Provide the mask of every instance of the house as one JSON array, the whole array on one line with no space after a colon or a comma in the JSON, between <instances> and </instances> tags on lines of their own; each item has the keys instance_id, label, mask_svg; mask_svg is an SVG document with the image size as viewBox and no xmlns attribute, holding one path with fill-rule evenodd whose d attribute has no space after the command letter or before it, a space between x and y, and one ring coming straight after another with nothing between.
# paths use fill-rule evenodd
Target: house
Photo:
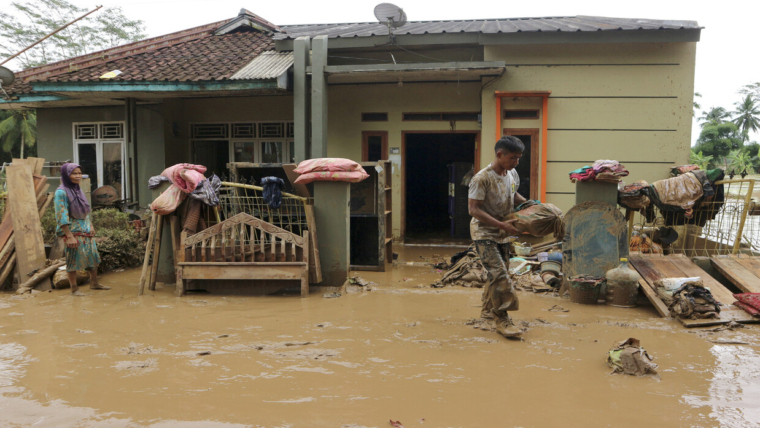
<instances>
[{"instance_id":1,"label":"house","mask_svg":"<svg viewBox=\"0 0 760 428\"><path fill-rule=\"evenodd\" d=\"M100 185L109 184L144 206L150 202L147 180L166 166L181 162L201 163L221 176L228 162L285 163L313 157L343 157L361 161L391 159L393 167L393 234L408 239L448 235L451 222L447 209L450 179L448 165L456 164L459 170L484 167L492 158L494 141L503 134L518 135L528 146L519 169L522 195L570 209L574 201L574 188L566 173L601 158L618 159L632 172L626 181L665 179L669 165L689 162L696 46L702 30L696 22L609 18L588 16L409 22L399 29L379 22L277 26L244 9L234 18L19 72L0 108L29 107L38 108L38 154L49 159L75 159ZM118 70L116 77L102 77L105 73ZM453 217L467 216L460 208Z\"/></svg>"}]
</instances>

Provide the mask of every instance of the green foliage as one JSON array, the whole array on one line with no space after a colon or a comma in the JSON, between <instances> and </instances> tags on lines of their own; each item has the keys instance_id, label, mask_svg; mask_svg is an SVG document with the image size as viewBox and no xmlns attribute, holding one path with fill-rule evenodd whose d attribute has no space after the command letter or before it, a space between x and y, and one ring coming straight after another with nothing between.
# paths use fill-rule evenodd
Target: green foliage
<instances>
[{"instance_id":1,"label":"green foliage","mask_svg":"<svg viewBox=\"0 0 760 428\"><path fill-rule=\"evenodd\" d=\"M143 22L139 20L132 21L125 17L120 7L107 7L75 23L22 54L17 59L24 69L90 53L139 40L145 37ZM67 23L84 14L88 9L79 7L65 0L26 0L10 2L10 6L0 11L0 58L8 57Z\"/></svg>"},{"instance_id":2,"label":"green foliage","mask_svg":"<svg viewBox=\"0 0 760 428\"><path fill-rule=\"evenodd\" d=\"M725 108L721 107L713 107L708 111L703 111L701 116L697 120L701 122L700 125L702 127L721 124L727 121L729 117L729 113Z\"/></svg>"},{"instance_id":3,"label":"green foliage","mask_svg":"<svg viewBox=\"0 0 760 428\"><path fill-rule=\"evenodd\" d=\"M141 240L139 235L133 228L121 229L113 228L115 229L96 229L96 234L97 238L107 238L103 240L98 239L97 247L102 261L99 267L99 271L107 271L119 268L130 268L139 266L142 264L145 253L145 243Z\"/></svg>"},{"instance_id":4,"label":"green foliage","mask_svg":"<svg viewBox=\"0 0 760 428\"><path fill-rule=\"evenodd\" d=\"M749 174L754 174L754 169L752 157L746 152L742 150L732 150L726 158L728 160L729 164L728 163L729 168L738 174L745 172Z\"/></svg>"},{"instance_id":5,"label":"green foliage","mask_svg":"<svg viewBox=\"0 0 760 428\"><path fill-rule=\"evenodd\" d=\"M57 238L59 239L55 233L56 228L57 224L55 216L55 212L53 204L51 204L47 211L43 215L41 222L44 242L47 244L53 244Z\"/></svg>"},{"instance_id":6,"label":"green foliage","mask_svg":"<svg viewBox=\"0 0 760 428\"><path fill-rule=\"evenodd\" d=\"M697 115L696 114L696 111L701 109L701 105L697 100L697 98L701 98L702 96L702 94L698 92L695 92L694 94L693 107L693 116Z\"/></svg>"},{"instance_id":7,"label":"green foliage","mask_svg":"<svg viewBox=\"0 0 760 428\"><path fill-rule=\"evenodd\" d=\"M90 215L91 217L91 221L97 232L101 229L127 229L132 227L129 224L129 215L114 208L109 208L107 209L101 209L93 211Z\"/></svg>"},{"instance_id":8,"label":"green foliage","mask_svg":"<svg viewBox=\"0 0 760 428\"><path fill-rule=\"evenodd\" d=\"M735 103L736 110L732 113L734 117L733 122L741 131L743 141L747 141L749 137L749 132L757 132L760 128L760 108L752 94L747 94L743 100Z\"/></svg>"},{"instance_id":9,"label":"green foliage","mask_svg":"<svg viewBox=\"0 0 760 428\"><path fill-rule=\"evenodd\" d=\"M0 148L2 152L10 154L14 148L19 154L23 153L24 147L35 147L37 134L37 119L35 110L0 110Z\"/></svg>"},{"instance_id":10,"label":"green foliage","mask_svg":"<svg viewBox=\"0 0 760 428\"><path fill-rule=\"evenodd\" d=\"M703 152L705 156L712 156L714 161L729 154L733 150L741 149L743 145L743 140L737 131L738 129L736 125L730 122L725 123L705 126L702 130L696 146L691 150L695 153Z\"/></svg>"},{"instance_id":11,"label":"green foliage","mask_svg":"<svg viewBox=\"0 0 760 428\"><path fill-rule=\"evenodd\" d=\"M752 95L756 99L760 99L760 82L756 82L750 84L744 85L738 92L739 94L746 95Z\"/></svg>"},{"instance_id":12,"label":"green foliage","mask_svg":"<svg viewBox=\"0 0 760 428\"><path fill-rule=\"evenodd\" d=\"M704 156L702 152L695 153L693 150L690 154L690 163L694 164L700 167L701 170L705 170L709 169L710 162L713 160L713 156Z\"/></svg>"}]
</instances>

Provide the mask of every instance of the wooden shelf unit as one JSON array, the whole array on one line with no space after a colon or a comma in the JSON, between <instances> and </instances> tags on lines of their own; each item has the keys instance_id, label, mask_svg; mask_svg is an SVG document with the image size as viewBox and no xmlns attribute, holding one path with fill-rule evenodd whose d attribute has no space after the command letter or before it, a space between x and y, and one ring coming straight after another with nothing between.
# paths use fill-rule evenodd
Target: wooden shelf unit
<instances>
[{"instance_id":1,"label":"wooden shelf unit","mask_svg":"<svg viewBox=\"0 0 760 428\"><path fill-rule=\"evenodd\" d=\"M392 242L393 238L392 213L392 163L386 159L376 162L365 162L361 164L370 177L359 183L351 183L351 270L379 271L385 272L387 264L392 262Z\"/></svg>"}]
</instances>

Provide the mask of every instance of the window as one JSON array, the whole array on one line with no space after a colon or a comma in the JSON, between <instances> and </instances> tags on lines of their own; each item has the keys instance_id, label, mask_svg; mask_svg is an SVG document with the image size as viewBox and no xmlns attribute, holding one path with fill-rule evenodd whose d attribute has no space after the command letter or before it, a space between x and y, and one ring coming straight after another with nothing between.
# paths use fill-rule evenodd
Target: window
<instances>
[{"instance_id":1,"label":"window","mask_svg":"<svg viewBox=\"0 0 760 428\"><path fill-rule=\"evenodd\" d=\"M538 114L539 110L537 109L532 109L528 110L504 110L504 119L537 119L539 118Z\"/></svg>"},{"instance_id":2,"label":"window","mask_svg":"<svg viewBox=\"0 0 760 428\"><path fill-rule=\"evenodd\" d=\"M74 161L82 167L83 173L89 176L92 190L106 185L114 188L121 199L127 198L125 165L124 122L97 122L95 123L73 123Z\"/></svg>"},{"instance_id":3,"label":"window","mask_svg":"<svg viewBox=\"0 0 760 428\"><path fill-rule=\"evenodd\" d=\"M374 162L388 158L387 147L388 133L385 131L362 131L362 162Z\"/></svg>"},{"instance_id":4,"label":"window","mask_svg":"<svg viewBox=\"0 0 760 428\"><path fill-rule=\"evenodd\" d=\"M209 123L195 123L190 125L193 151L193 162L207 167L209 171L220 175L228 173L226 164L230 162L269 163L292 163L294 153L293 122L269 122Z\"/></svg>"},{"instance_id":5,"label":"window","mask_svg":"<svg viewBox=\"0 0 760 428\"><path fill-rule=\"evenodd\" d=\"M427 112L423 113L403 113L402 117L404 121L477 121L480 114L479 112L456 112L452 113L434 112Z\"/></svg>"}]
</instances>

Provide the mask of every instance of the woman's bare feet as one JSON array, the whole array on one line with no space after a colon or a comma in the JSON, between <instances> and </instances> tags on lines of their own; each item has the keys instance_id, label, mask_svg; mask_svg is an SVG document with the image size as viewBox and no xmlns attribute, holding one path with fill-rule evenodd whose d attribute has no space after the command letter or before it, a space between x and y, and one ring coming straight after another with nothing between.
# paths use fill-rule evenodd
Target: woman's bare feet
<instances>
[{"instance_id":1,"label":"woman's bare feet","mask_svg":"<svg viewBox=\"0 0 760 428\"><path fill-rule=\"evenodd\" d=\"M110 287L98 284L91 284L90 287L91 290L109 290L112 288Z\"/></svg>"}]
</instances>

